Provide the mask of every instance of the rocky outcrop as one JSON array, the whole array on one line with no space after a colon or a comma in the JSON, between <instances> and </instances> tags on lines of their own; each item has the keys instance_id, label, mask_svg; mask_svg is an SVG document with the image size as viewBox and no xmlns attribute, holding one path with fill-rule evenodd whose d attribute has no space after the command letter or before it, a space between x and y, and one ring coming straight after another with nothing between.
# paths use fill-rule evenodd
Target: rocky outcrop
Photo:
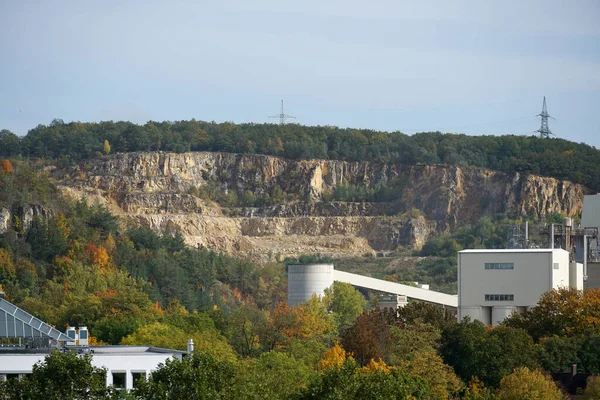
<instances>
[{"instance_id":1,"label":"rocky outcrop","mask_svg":"<svg viewBox=\"0 0 600 400\"><path fill-rule=\"evenodd\" d=\"M28 229L32 225L33 221L36 216L43 217L48 217L53 215L53 212L38 204L29 204L29 205L17 207L13 210L5 208L0 209L0 234L4 233L10 230L14 229L19 231Z\"/></svg>"},{"instance_id":2,"label":"rocky outcrop","mask_svg":"<svg viewBox=\"0 0 600 400\"><path fill-rule=\"evenodd\" d=\"M10 210L3 208L1 209L0 210L0 234L7 232L12 227L11 220L12 222L12 217L10 211Z\"/></svg>"},{"instance_id":3,"label":"rocky outcrop","mask_svg":"<svg viewBox=\"0 0 600 400\"><path fill-rule=\"evenodd\" d=\"M90 196L108 205L112 211L158 230L182 230L189 244L223 251L248 254L322 252L359 254L393 250L398 246L419 247L432 235L464 223L474 222L482 216L504 213L512 217L534 216L538 218L557 211L572 216L580 214L585 187L566 181L520 173L509 174L478 168L465 168L453 166L414 166L328 160L288 160L271 156L200 152L179 154L175 153L152 152L119 154L85 162L73 168L53 172L61 181L65 192L75 196ZM224 193L250 194L261 199L283 199L287 193L288 201L270 207L224 208L208 200L201 200L195 194L206 192L207 188ZM385 203L324 201L338 188L359 187L374 191L386 186Z\"/></svg>"}]
</instances>

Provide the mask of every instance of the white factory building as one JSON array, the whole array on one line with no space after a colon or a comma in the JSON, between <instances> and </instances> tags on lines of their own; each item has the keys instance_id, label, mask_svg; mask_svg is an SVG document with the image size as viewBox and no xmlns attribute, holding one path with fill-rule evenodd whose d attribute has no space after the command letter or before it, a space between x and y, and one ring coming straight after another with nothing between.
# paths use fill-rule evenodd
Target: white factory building
<instances>
[{"instance_id":1,"label":"white factory building","mask_svg":"<svg viewBox=\"0 0 600 400\"><path fill-rule=\"evenodd\" d=\"M181 359L186 352L176 350L155 348L148 346L88 346L88 330L82 326L77 332L74 328L69 328L66 334L59 331L1 297L0 291L0 379L21 379L24 375L31 374L35 364L43 360L52 351L73 351L92 354L92 366L107 368L106 385L113 385L117 388L124 389L133 389L138 379L146 379L153 370L170 359ZM188 352L193 351L193 343L188 343Z\"/></svg>"},{"instance_id":2,"label":"white factory building","mask_svg":"<svg viewBox=\"0 0 600 400\"><path fill-rule=\"evenodd\" d=\"M473 320L479 320L488 325L497 325L514 312L519 312L536 305L544 292L563 287L571 287L583 290L583 264L570 262L568 251L561 249L503 249L497 250L477 249L460 251L458 257L458 320L468 316Z\"/></svg>"}]
</instances>

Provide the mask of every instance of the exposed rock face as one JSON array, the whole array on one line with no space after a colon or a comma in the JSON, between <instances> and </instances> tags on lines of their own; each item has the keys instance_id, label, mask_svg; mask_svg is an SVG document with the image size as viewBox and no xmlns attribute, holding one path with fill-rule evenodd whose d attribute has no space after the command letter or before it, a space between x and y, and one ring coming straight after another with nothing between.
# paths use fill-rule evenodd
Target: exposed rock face
<instances>
[{"instance_id":1,"label":"exposed rock face","mask_svg":"<svg viewBox=\"0 0 600 400\"><path fill-rule=\"evenodd\" d=\"M7 232L11 227L11 223L12 217L10 211L7 209L3 208L1 209L0 210L0 234Z\"/></svg>"},{"instance_id":2,"label":"exposed rock face","mask_svg":"<svg viewBox=\"0 0 600 400\"><path fill-rule=\"evenodd\" d=\"M13 211L5 208L0 209L0 234L4 233L12 229L21 229L26 230L32 225L33 221L36 216L45 217L51 216L53 213L42 206L35 204L31 204L26 206L20 207ZM17 224L17 218L19 222Z\"/></svg>"},{"instance_id":3,"label":"exposed rock face","mask_svg":"<svg viewBox=\"0 0 600 400\"><path fill-rule=\"evenodd\" d=\"M320 160L287 160L271 156L200 152L183 154L154 152L119 154L87 162L65 171L57 171L67 191L76 196L92 196L102 199L116 211L143 224L162 230L180 229L190 244L204 246L222 251L250 254L271 252L285 255L315 252L338 254L363 254L368 252L393 250L398 246L420 247L429 236L462 223L473 222L485 215L505 213L513 217L532 215L538 218L557 211L573 217L580 213L585 188L571 182L519 173L509 174L478 168L463 168L451 166L416 166ZM250 192L260 198L278 191L296 195L304 201L259 208L240 208L224 209L189 194L206 185L218 187L223 191ZM364 203L322 202L322 198L343 184L372 188L378 185L386 185L396 190L387 203ZM392 217L413 208L418 209L425 218Z\"/></svg>"}]
</instances>

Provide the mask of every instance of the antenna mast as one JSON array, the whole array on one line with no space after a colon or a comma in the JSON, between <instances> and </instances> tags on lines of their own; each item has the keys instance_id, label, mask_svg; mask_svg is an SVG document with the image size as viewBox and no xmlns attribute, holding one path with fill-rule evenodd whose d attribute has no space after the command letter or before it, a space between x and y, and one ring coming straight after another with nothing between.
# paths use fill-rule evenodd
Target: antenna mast
<instances>
[{"instance_id":1,"label":"antenna mast","mask_svg":"<svg viewBox=\"0 0 600 400\"><path fill-rule=\"evenodd\" d=\"M269 118L279 118L280 120L280 125L284 125L286 123L286 119L294 119L297 117L289 115L288 115L284 113L283 99L282 101L281 99L281 110L279 115L269 116Z\"/></svg>"},{"instance_id":2,"label":"antenna mast","mask_svg":"<svg viewBox=\"0 0 600 400\"><path fill-rule=\"evenodd\" d=\"M536 131L540 133L540 138L549 138L549 136L554 134L550 131L548 124L548 118L550 118L555 119L549 115L547 111L546 100L544 95L543 104L543 108L541 113L536 116L541 116L541 126L539 130Z\"/></svg>"}]
</instances>

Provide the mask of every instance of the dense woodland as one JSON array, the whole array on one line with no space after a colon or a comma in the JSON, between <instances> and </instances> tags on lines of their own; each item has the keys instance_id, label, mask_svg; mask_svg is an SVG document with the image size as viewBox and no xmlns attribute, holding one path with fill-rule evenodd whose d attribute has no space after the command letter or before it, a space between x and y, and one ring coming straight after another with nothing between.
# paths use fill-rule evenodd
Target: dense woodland
<instances>
[{"instance_id":1,"label":"dense woodland","mask_svg":"<svg viewBox=\"0 0 600 400\"><path fill-rule=\"evenodd\" d=\"M0 283L7 299L62 330L69 326L88 326L95 342L109 344L140 344L184 350L189 337L197 344L194 356L162 366L131 394L103 387L102 371L92 367L88 358L74 357L67 353L54 353L37 366L30 378L0 384L0 398L138 398L142 399L199 398L346 399L350 398L483 399L516 399L524 393L536 393L543 399L563 398L559 390L546 374L550 372L567 371L571 362L577 362L581 372L600 374L600 290L583 293L569 290L548 293L534 309L493 329L468 320L457 323L454 315L431 305L414 301L397 313L377 310L378 296L364 296L348 284L335 283L325 296L291 308L286 305L286 265L274 262L261 266L242 259L186 247L178 233L160 235L143 227L125 226L105 208L82 201L64 200L49 177L31 161L5 160L0 163L0 205L15 211L35 203L44 209L28 226L16 216L9 231L0 236ZM428 257L421 270L401 271L387 279L402 281L406 279L423 280L422 273L440 277L440 285L457 281L451 260L463 246L493 246L502 240L508 221L499 217L494 221L488 218L426 244L420 254ZM591 380L589 393L598 389L598 380Z\"/></svg>"},{"instance_id":2,"label":"dense woodland","mask_svg":"<svg viewBox=\"0 0 600 400\"><path fill-rule=\"evenodd\" d=\"M411 136L398 132L383 132L326 126L311 127L293 124L280 125L270 124L239 124L196 121L157 122L151 121L144 125L122 122L83 123L79 122L65 123L61 120L53 120L50 125L38 125L21 138L6 130L0 131L0 156L9 157L19 156L57 159L67 163L109 153L141 151L214 151L265 154L294 159L326 159L399 163L404 164L445 164L463 166L475 166L509 172L519 171L564 179L583 184L593 190L600 191L600 151L583 143L579 144L560 139L543 139L532 136L473 136L435 132L418 133Z\"/></svg>"}]
</instances>

